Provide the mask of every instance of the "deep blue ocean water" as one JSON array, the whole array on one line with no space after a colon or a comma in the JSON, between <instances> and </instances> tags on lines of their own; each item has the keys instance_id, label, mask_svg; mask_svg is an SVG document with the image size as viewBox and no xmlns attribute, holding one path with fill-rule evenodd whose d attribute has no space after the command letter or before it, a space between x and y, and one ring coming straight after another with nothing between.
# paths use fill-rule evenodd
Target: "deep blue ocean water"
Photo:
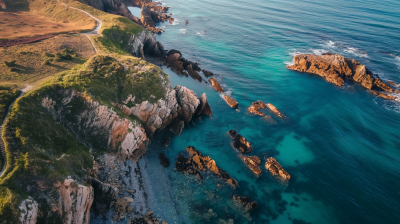
<instances>
[{"instance_id":1,"label":"deep blue ocean water","mask_svg":"<svg viewBox=\"0 0 400 224\"><path fill-rule=\"evenodd\" d=\"M173 85L183 85L195 91L198 95L205 92L214 113L212 119L205 117L186 126L181 136L173 136L169 148L160 148L160 142L168 131L157 134L145 159L154 167L148 170L150 175L164 174L159 189L153 191L158 207L154 212L170 223L217 223L231 219L236 223L271 223L278 224L302 223L325 224L344 223L400 223L400 102L377 98L360 86L348 83L343 87L337 87L317 76L287 70L285 65L290 63L294 54L333 52L359 61L384 79L400 83L400 1L395 0L333 1L311 0L303 1L276 0L228 1L162 0L164 6L169 6L175 20L174 24L163 23L158 25L167 32L156 37L168 49L179 49L185 58L201 63L200 67L212 71L231 97L239 101L239 112L229 108L219 94L208 84L197 82L190 78L180 77L164 67ZM185 176L172 168L177 156L190 144L216 161L218 165L239 181L239 186L234 190L212 175L206 175L201 182L192 177ZM258 178L246 167L230 144L231 140L226 133L229 129L235 129L253 144L252 154L261 157L263 174ZM262 118L248 113L246 109L257 100L276 105L289 119L284 120L272 115L278 124L272 125ZM271 176L264 167L265 159L270 156L275 157L293 178L287 183ZM259 204L259 209L248 213L234 204L231 198L233 194L248 195ZM171 166L166 170L159 165L158 152L164 152L171 159Z\"/></svg>"}]
</instances>

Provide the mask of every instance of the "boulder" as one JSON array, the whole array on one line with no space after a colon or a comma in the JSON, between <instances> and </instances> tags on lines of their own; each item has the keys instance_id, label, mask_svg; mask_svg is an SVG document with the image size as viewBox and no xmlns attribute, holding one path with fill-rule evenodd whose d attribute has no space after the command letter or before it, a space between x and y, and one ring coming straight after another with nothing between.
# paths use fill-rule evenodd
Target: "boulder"
<instances>
[{"instance_id":1,"label":"boulder","mask_svg":"<svg viewBox=\"0 0 400 224\"><path fill-rule=\"evenodd\" d=\"M212 112L211 108L208 103L206 94L204 93L198 98L200 102L200 103L197 109L196 114L197 115L205 114L206 115L211 117L212 116Z\"/></svg>"},{"instance_id":2,"label":"boulder","mask_svg":"<svg viewBox=\"0 0 400 224\"><path fill-rule=\"evenodd\" d=\"M215 161L209 157L204 155L197 150L192 146L185 148L191 157L187 158L182 154L179 155L176 163L175 168L182 173L187 174L195 175L199 179L203 179L199 171L210 171L216 176L225 180L229 184L233 186L237 186L238 182L234 179L225 171L217 166Z\"/></svg>"},{"instance_id":3,"label":"boulder","mask_svg":"<svg viewBox=\"0 0 400 224\"><path fill-rule=\"evenodd\" d=\"M294 56L293 60L294 64L285 66L289 69L318 75L324 77L327 81L339 86L343 86L346 79L349 79L359 83L364 87L368 89L378 90L397 93L399 90L394 89L380 79L378 75L374 74L358 61L336 54L315 55L311 54L303 54Z\"/></svg>"},{"instance_id":4,"label":"boulder","mask_svg":"<svg viewBox=\"0 0 400 224\"><path fill-rule=\"evenodd\" d=\"M248 141L242 136L235 131L233 130L228 131L228 133L233 140L233 141L231 144L233 148L239 151L243 154L244 154L248 153L252 151L252 146L249 141Z\"/></svg>"},{"instance_id":5,"label":"boulder","mask_svg":"<svg viewBox=\"0 0 400 224\"><path fill-rule=\"evenodd\" d=\"M195 93L191 90L183 86L181 86L177 85L174 89L175 89L178 103L181 107L181 112L180 116L182 120L183 120L187 123L190 122L198 107L201 101L197 98Z\"/></svg>"},{"instance_id":6,"label":"boulder","mask_svg":"<svg viewBox=\"0 0 400 224\"><path fill-rule=\"evenodd\" d=\"M201 82L202 81L202 77L193 69L193 64L191 64L187 66L186 69L190 76L197 81Z\"/></svg>"},{"instance_id":7,"label":"boulder","mask_svg":"<svg viewBox=\"0 0 400 224\"><path fill-rule=\"evenodd\" d=\"M259 175L263 172L262 171L259 167L261 164L261 160L256 156L247 156L239 155L239 156L245 163L253 172L254 174Z\"/></svg>"},{"instance_id":8,"label":"boulder","mask_svg":"<svg viewBox=\"0 0 400 224\"><path fill-rule=\"evenodd\" d=\"M280 176L285 180L289 180L291 177L288 172L285 171L282 167L276 160L275 158L271 157L269 158L268 158L266 163L265 164L265 168L271 172L273 176L274 175L278 175Z\"/></svg>"},{"instance_id":9,"label":"boulder","mask_svg":"<svg viewBox=\"0 0 400 224\"><path fill-rule=\"evenodd\" d=\"M170 161L168 157L165 157L167 156L163 153L160 153L159 155L160 163L161 165L167 168L168 166L169 168L170 162Z\"/></svg>"},{"instance_id":10,"label":"boulder","mask_svg":"<svg viewBox=\"0 0 400 224\"><path fill-rule=\"evenodd\" d=\"M393 100L397 99L397 97L389 95L388 93L378 91L370 90L370 94L371 93L382 98L389 100Z\"/></svg>"},{"instance_id":11,"label":"boulder","mask_svg":"<svg viewBox=\"0 0 400 224\"><path fill-rule=\"evenodd\" d=\"M264 103L260 101L256 101L258 102L253 102L251 106L247 109L250 113L261 116L266 116L265 114L259 111L260 110L266 108L267 104Z\"/></svg>"},{"instance_id":12,"label":"boulder","mask_svg":"<svg viewBox=\"0 0 400 224\"><path fill-rule=\"evenodd\" d=\"M218 92L221 93L225 91L221 86L214 78L210 78L209 81L214 89Z\"/></svg>"},{"instance_id":13,"label":"boulder","mask_svg":"<svg viewBox=\"0 0 400 224\"><path fill-rule=\"evenodd\" d=\"M285 116L278 110L280 109L278 109L273 105L269 103L268 102L267 106L273 113L277 114L277 116L281 117L281 118Z\"/></svg>"},{"instance_id":14,"label":"boulder","mask_svg":"<svg viewBox=\"0 0 400 224\"><path fill-rule=\"evenodd\" d=\"M230 97L226 95L223 95L223 98L230 107L236 109L238 108L238 102L234 100Z\"/></svg>"},{"instance_id":15,"label":"boulder","mask_svg":"<svg viewBox=\"0 0 400 224\"><path fill-rule=\"evenodd\" d=\"M233 199L234 201L239 204L245 206L245 207L247 211L252 210L258 208L258 206L257 202L251 202L251 200L249 196L242 197L235 195L234 194Z\"/></svg>"}]
</instances>

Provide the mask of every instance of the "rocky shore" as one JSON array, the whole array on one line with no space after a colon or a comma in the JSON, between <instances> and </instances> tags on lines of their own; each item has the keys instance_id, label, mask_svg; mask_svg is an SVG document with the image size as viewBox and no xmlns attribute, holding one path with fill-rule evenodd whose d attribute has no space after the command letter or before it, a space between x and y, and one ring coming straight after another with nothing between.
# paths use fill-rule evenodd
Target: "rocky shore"
<instances>
[{"instance_id":1,"label":"rocky shore","mask_svg":"<svg viewBox=\"0 0 400 224\"><path fill-rule=\"evenodd\" d=\"M343 86L346 80L350 80L357 83L371 91L371 93L386 99L396 99L396 97L390 95L390 93L398 93L400 92L382 80L378 75L373 73L359 62L353 59L350 59L338 54L325 53L324 55L303 54L294 56L293 61L294 65L286 65L288 69L314 74L324 77L327 81L339 86Z\"/></svg>"}]
</instances>

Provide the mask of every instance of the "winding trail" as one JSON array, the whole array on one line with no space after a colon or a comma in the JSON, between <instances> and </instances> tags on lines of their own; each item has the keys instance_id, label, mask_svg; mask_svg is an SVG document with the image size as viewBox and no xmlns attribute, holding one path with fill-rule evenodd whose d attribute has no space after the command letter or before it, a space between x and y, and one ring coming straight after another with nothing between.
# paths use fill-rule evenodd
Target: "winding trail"
<instances>
[{"instance_id":1,"label":"winding trail","mask_svg":"<svg viewBox=\"0 0 400 224\"><path fill-rule=\"evenodd\" d=\"M7 119L11 109L15 102L24 95L27 91L31 90L34 86L28 85L23 89L21 90L22 92L19 97L15 99L13 103L9 106L8 111L8 112L0 127L0 136L1 134L0 143L0 150L1 156L4 160L4 164L0 172L0 177L2 176L6 168L7 163L7 159L6 155L5 146L2 135L2 129L4 124ZM84 33L79 33L85 35L89 40L96 54L97 53L98 53L97 49L92 41L88 35L101 36L100 32L102 25L102 21L85 11L77 8L71 7L62 2L58 0L56 1L60 3L66 7L74 9L82 12L86 14L90 17L96 20L98 23L97 27L92 31ZM64 157L64 155L62 155L60 159Z\"/></svg>"},{"instance_id":2,"label":"winding trail","mask_svg":"<svg viewBox=\"0 0 400 224\"><path fill-rule=\"evenodd\" d=\"M3 160L4 158L4 163L2 168L0 172L0 177L2 176L5 170L7 163L7 159L6 155L5 146L2 135L2 129L8 117L12 107L17 100L22 97L25 93L33 88L33 86L29 85L27 85L24 89L20 90L22 91L19 97L16 98L13 103L9 106L7 114L2 123L0 127L0 136L1 134L0 143L0 149L2 156Z\"/></svg>"},{"instance_id":3,"label":"winding trail","mask_svg":"<svg viewBox=\"0 0 400 224\"><path fill-rule=\"evenodd\" d=\"M80 11L86 14L90 17L94 19L98 22L98 26L92 31L84 33L79 33L84 35L88 38L96 53L98 53L98 52L94 44L90 38L89 35L102 36L100 33L100 32L102 25L102 21L98 19L89 13L83 10L73 7L71 7L62 2L61 2L58 0L56 1L59 3L60 3L66 7Z\"/></svg>"}]
</instances>

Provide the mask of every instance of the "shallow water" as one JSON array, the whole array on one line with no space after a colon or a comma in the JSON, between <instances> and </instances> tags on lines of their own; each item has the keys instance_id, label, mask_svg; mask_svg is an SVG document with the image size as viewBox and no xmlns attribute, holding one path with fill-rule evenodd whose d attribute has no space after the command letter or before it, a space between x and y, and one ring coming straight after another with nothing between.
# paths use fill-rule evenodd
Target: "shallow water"
<instances>
[{"instance_id":1,"label":"shallow water","mask_svg":"<svg viewBox=\"0 0 400 224\"><path fill-rule=\"evenodd\" d=\"M165 68L173 85L183 85L195 91L198 95L205 92L214 113L212 119L205 117L186 126L181 136L173 136L169 148L160 148L160 142L167 132L158 133L152 144L147 158L149 165L159 166L158 152L163 151L172 161L167 173L170 198L176 198L175 206L182 223L216 223L220 220L234 219L238 223L400 223L400 141L399 137L400 117L400 102L392 102L377 98L358 85L348 83L343 87L336 87L317 76L290 71L285 68L295 54L332 52L356 59L386 80L392 80L400 84L400 40L398 36L400 28L400 1L333 1L311 0L303 1L275 0L271 1L255 0L251 2L236 0L227 1L163 0L164 6L169 6L175 20L173 25L165 23L158 25L167 32L156 37L168 49L179 49L187 59L200 62L200 67L217 73L215 77L239 104L239 113L228 107L220 96L209 84L195 82L192 78L180 77ZM234 190L211 175L200 182L193 177L184 176L173 169L177 155L191 145L216 161L218 165L239 181L239 187ZM263 174L259 177L254 176L237 156L226 133L229 129L235 129L253 144L252 154L262 158L274 156L293 178L287 184L271 176L262 164ZM258 100L276 105L289 119L284 120L272 115L278 124L272 125L262 118L249 114L246 110L251 103ZM232 194L248 195L259 204L259 208L249 214L234 205L231 199ZM166 215L165 220L174 223L180 222ZM161 202L158 213L164 210ZM189 20L189 25L185 25L184 20Z\"/></svg>"}]
</instances>

